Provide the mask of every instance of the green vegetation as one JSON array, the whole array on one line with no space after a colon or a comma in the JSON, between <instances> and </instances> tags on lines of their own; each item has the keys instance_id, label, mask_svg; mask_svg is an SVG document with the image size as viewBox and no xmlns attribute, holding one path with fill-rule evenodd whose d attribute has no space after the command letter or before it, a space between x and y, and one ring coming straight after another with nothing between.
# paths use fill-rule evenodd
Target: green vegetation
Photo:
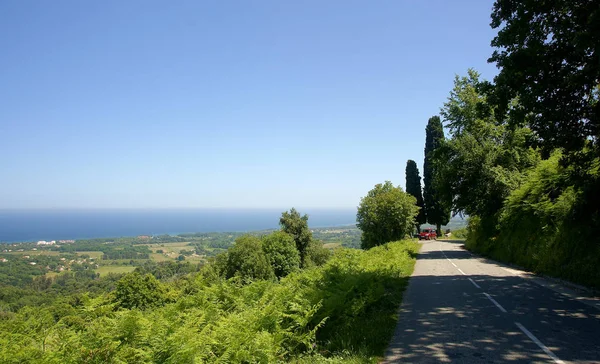
<instances>
[{"instance_id":1,"label":"green vegetation","mask_svg":"<svg viewBox=\"0 0 600 364\"><path fill-rule=\"evenodd\" d=\"M223 268L226 278L238 277L244 280L250 280L263 279L267 280L272 279L275 275L265 252L263 249L261 240L253 236L248 235L237 238L235 243L224 255L223 261L226 262Z\"/></svg>"},{"instance_id":2,"label":"green vegetation","mask_svg":"<svg viewBox=\"0 0 600 364\"><path fill-rule=\"evenodd\" d=\"M279 231L263 237L262 242L262 247L264 251L276 277L281 278L286 276L300 268L300 256L295 244L293 237L285 232Z\"/></svg>"},{"instance_id":3,"label":"green vegetation","mask_svg":"<svg viewBox=\"0 0 600 364\"><path fill-rule=\"evenodd\" d=\"M466 77L456 77L454 87L440 113L450 134L429 156L434 167L433 182L440 201L449 201L453 212L470 216L466 244L468 248L500 260L514 263L537 272L555 276L600 289L600 246L597 242L600 226L600 146L600 87L599 83L600 71L597 55L599 40L595 35L600 18L600 6L591 0L579 2L558 1L545 4L512 0L497 0L492 15L492 27L500 29L491 44L497 48L490 60L497 63L500 71L494 82L480 81L478 73L470 69ZM425 169L425 205L427 210L428 173Z\"/></svg>"},{"instance_id":4,"label":"green vegetation","mask_svg":"<svg viewBox=\"0 0 600 364\"><path fill-rule=\"evenodd\" d=\"M441 237L441 226L447 224L450 219L450 206L448 202L438 190L438 186L434 182L434 177L436 174L436 165L434 159L435 154L444 140L444 133L442 123L439 116L434 116L429 119L426 129L426 140L424 152L424 189L423 193L425 214L427 222L436 226L437 235Z\"/></svg>"},{"instance_id":5,"label":"green vegetation","mask_svg":"<svg viewBox=\"0 0 600 364\"><path fill-rule=\"evenodd\" d=\"M143 363L216 362L340 362L373 363L381 357L395 327L397 310L402 294L414 265L418 244L409 240L390 243L365 251L338 247L333 256L317 242L311 240L307 246L306 261L311 268L299 269L299 254L292 236L280 231L260 238L248 235L237 238L233 247L225 254L218 255L199 271L187 271L194 268L188 263L148 262L95 294L77 293L48 297L44 303L12 309L2 305L0 325L0 362L13 363L41 362L80 363L113 363L130 362ZM278 272L279 280L265 271ZM230 263L236 266L231 275Z\"/></svg>"},{"instance_id":6,"label":"green vegetation","mask_svg":"<svg viewBox=\"0 0 600 364\"><path fill-rule=\"evenodd\" d=\"M306 260L307 250L312 238L312 234L308 227L307 220L308 222L308 215L301 216L293 207L289 212L284 212L280 219L280 224L283 232L290 234L293 238L300 256L300 266L303 267L306 265Z\"/></svg>"},{"instance_id":7,"label":"green vegetation","mask_svg":"<svg viewBox=\"0 0 600 364\"><path fill-rule=\"evenodd\" d=\"M128 273L133 271L137 268L135 266L131 266L111 265L104 265L106 266L101 266L94 270L101 276L103 276L109 274L119 274Z\"/></svg>"},{"instance_id":8,"label":"green vegetation","mask_svg":"<svg viewBox=\"0 0 600 364\"><path fill-rule=\"evenodd\" d=\"M420 233L420 226L427 222L425 210L424 205L424 201L422 193L421 180L416 162L412 160L408 160L405 171L406 181L406 192L416 198L416 204L419 208L419 212L416 218L416 224L417 232Z\"/></svg>"},{"instance_id":9,"label":"green vegetation","mask_svg":"<svg viewBox=\"0 0 600 364\"><path fill-rule=\"evenodd\" d=\"M29 256L24 249L6 251L0 292L0 362L97 363L259 362L294 362L298 363L337 362L374 363L381 357L395 327L397 310L402 294L413 268L418 245L413 240L390 243L365 251L340 247L341 243L360 237L360 232L354 227L315 229L315 235L321 236L335 246L334 252L315 239L308 227L308 217L293 209L282 214L281 231L246 234L226 233L226 239L236 239L228 249L217 254L201 265L175 259L158 262L148 259L98 259L114 252L143 253L147 250L163 257L177 254L181 257L192 257L196 246L206 249L217 235L201 234L172 239L165 236L149 238L92 239L73 243L68 248L56 247L52 253ZM43 267L29 264L31 259L47 265ZM67 268L60 273L51 270L58 267ZM304 250L304 261L301 265L300 249ZM15 248L26 245L14 244L6 247ZM411 205L413 218L417 208ZM217 238L218 245L225 240Z\"/></svg>"},{"instance_id":10,"label":"green vegetation","mask_svg":"<svg viewBox=\"0 0 600 364\"><path fill-rule=\"evenodd\" d=\"M322 241L326 245L335 243L348 248L360 248L361 237L362 233L355 225L351 226L346 226L331 228L317 228L312 230L313 238L318 241Z\"/></svg>"},{"instance_id":11,"label":"green vegetation","mask_svg":"<svg viewBox=\"0 0 600 364\"><path fill-rule=\"evenodd\" d=\"M358 208L357 217L357 226L363 231L361 245L365 249L383 244L387 242L402 239L413 232L415 224L415 218L418 213L418 208L414 197L406 193L399 187L394 187L390 181L387 181L383 184L378 184L363 197Z\"/></svg>"}]
</instances>

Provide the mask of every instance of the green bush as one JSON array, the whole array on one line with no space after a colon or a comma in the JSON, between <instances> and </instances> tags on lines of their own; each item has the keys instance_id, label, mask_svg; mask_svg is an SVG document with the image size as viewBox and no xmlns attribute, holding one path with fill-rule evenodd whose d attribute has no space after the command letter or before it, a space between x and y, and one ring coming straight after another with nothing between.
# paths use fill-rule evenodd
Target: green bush
<instances>
[{"instance_id":1,"label":"green bush","mask_svg":"<svg viewBox=\"0 0 600 364\"><path fill-rule=\"evenodd\" d=\"M116 288L114 292L114 301L118 307L128 309L136 308L143 309L162 305L165 301L165 290L159 281L151 274L142 275L137 272L127 274L116 283Z\"/></svg>"},{"instance_id":2,"label":"green bush","mask_svg":"<svg viewBox=\"0 0 600 364\"><path fill-rule=\"evenodd\" d=\"M151 310L140 311L138 303L116 311L108 294L92 299L87 298L75 308L61 310L57 318L49 310L27 307L0 321L0 362L93 363L180 363L203 362L258 363L289 362L305 363L344 362L364 363L376 361L381 355L393 332L403 289L413 269L418 244L406 241L391 243L366 251L340 248L323 266L295 272L280 280L257 280L240 285L237 278L226 280L212 274L194 274L165 285L174 298ZM121 286L133 287L150 278L134 273L121 281ZM237 249L256 247L256 240L244 239ZM214 272L219 269L205 267Z\"/></svg>"},{"instance_id":3,"label":"green bush","mask_svg":"<svg viewBox=\"0 0 600 364\"><path fill-rule=\"evenodd\" d=\"M588 192L573 181L573 169L562 166L560 153L556 153L550 158L542 162L528 174L526 182L519 188L512 192L506 201L495 228L484 226L485 220L478 218L470 218L467 246L497 259L514 263L535 272L559 277L600 289L600 246L596 242L599 224L597 211L590 211ZM598 160L595 168L588 169L584 181L598 179Z\"/></svg>"},{"instance_id":4,"label":"green bush","mask_svg":"<svg viewBox=\"0 0 600 364\"><path fill-rule=\"evenodd\" d=\"M297 249L293 236L282 231L277 231L262 238L262 247L273 270L277 278L282 278L299 269L300 263L300 255Z\"/></svg>"},{"instance_id":5,"label":"green bush","mask_svg":"<svg viewBox=\"0 0 600 364\"><path fill-rule=\"evenodd\" d=\"M357 227L362 230L361 245L362 249L367 249L393 241L403 239L414 230L416 218L420 209L416 205L416 198L404 192L401 187L394 187L389 180L382 184L378 184L363 197L358 207L357 216Z\"/></svg>"},{"instance_id":6,"label":"green bush","mask_svg":"<svg viewBox=\"0 0 600 364\"><path fill-rule=\"evenodd\" d=\"M244 235L236 239L234 245L228 250L226 268L225 272L227 278L238 277L245 281L257 279L273 279L275 275L266 255L263 249L261 240L257 237L249 235Z\"/></svg>"},{"instance_id":7,"label":"green bush","mask_svg":"<svg viewBox=\"0 0 600 364\"><path fill-rule=\"evenodd\" d=\"M314 266L322 266L330 259L332 255L332 251L324 247L322 241L312 240L309 244L307 251L307 267Z\"/></svg>"}]
</instances>

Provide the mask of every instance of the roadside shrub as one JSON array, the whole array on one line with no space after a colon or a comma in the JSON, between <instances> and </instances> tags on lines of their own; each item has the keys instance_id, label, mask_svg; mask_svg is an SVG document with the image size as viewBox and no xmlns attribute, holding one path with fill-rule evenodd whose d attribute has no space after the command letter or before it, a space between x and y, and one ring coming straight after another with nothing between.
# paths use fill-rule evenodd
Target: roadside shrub
<instances>
[{"instance_id":1,"label":"roadside shrub","mask_svg":"<svg viewBox=\"0 0 600 364\"><path fill-rule=\"evenodd\" d=\"M502 261L511 262L535 272L563 278L592 287L600 288L600 245L596 243L600 224L597 211L590 210L589 192L574 182L572 169L562 166L560 153L556 152L547 160L543 161L535 168L530 171L524 184L510 194L500 215L493 235L488 234L480 218L472 217L469 222L468 247ZM586 181L598 179L598 159L595 166L587 170L588 175L582 179Z\"/></svg>"},{"instance_id":2,"label":"roadside shrub","mask_svg":"<svg viewBox=\"0 0 600 364\"><path fill-rule=\"evenodd\" d=\"M404 192L401 187L394 187L389 180L382 184L378 184L363 197L358 207L357 216L357 227L362 231L361 242L361 248L367 249L393 241L403 239L414 230L416 217L420 209L416 205L416 198Z\"/></svg>"}]
</instances>

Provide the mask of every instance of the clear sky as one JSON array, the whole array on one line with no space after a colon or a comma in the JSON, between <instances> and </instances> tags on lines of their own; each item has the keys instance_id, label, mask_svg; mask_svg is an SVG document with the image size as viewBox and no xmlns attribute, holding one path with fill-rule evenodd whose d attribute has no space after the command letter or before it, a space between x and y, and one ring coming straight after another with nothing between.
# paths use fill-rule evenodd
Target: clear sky
<instances>
[{"instance_id":1,"label":"clear sky","mask_svg":"<svg viewBox=\"0 0 600 364\"><path fill-rule=\"evenodd\" d=\"M489 44L495 33L489 26L492 1L313 0L309 1L253 0L249 1L160 1L138 0L70 1L0 0L0 208L190 208L194 207L255 208L340 208L355 207L370 188L386 179L404 186L406 159L415 159L421 169L427 118L438 113L451 88L454 76L474 67L488 80L496 74L496 67L486 62L492 51Z\"/></svg>"}]
</instances>

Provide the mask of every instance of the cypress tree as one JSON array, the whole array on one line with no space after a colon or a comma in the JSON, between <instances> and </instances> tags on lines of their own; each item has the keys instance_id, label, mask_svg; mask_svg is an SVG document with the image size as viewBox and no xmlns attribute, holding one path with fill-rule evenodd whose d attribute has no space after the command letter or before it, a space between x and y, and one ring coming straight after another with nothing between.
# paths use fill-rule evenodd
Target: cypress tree
<instances>
[{"instance_id":1,"label":"cypress tree","mask_svg":"<svg viewBox=\"0 0 600 364\"><path fill-rule=\"evenodd\" d=\"M416 227L418 232L420 233L420 225L426 223L426 215L424 207L424 202L422 192L421 183L421 179L418 168L416 162L408 159L405 172L406 182L406 192L410 194L416 198L416 205L420 208L419 213L416 218Z\"/></svg>"},{"instance_id":2,"label":"cypress tree","mask_svg":"<svg viewBox=\"0 0 600 364\"><path fill-rule=\"evenodd\" d=\"M443 126L439 116L433 116L428 121L426 129L426 140L424 154L425 154L424 163L424 192L423 190L426 218L427 222L436 226L438 236L441 236L441 226L447 224L450 219L450 207L441 200L435 186L434 178L435 172L435 167L433 159L435 150L440 147L444 139L444 135Z\"/></svg>"}]
</instances>

